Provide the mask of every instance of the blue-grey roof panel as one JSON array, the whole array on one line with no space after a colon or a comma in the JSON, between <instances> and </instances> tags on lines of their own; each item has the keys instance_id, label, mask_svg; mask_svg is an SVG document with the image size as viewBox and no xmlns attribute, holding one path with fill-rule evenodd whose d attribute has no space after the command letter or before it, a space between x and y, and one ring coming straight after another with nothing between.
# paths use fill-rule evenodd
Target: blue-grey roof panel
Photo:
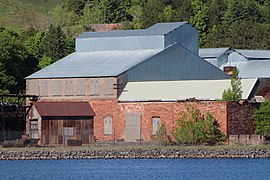
<instances>
[{"instance_id":1,"label":"blue-grey roof panel","mask_svg":"<svg viewBox=\"0 0 270 180\"><path fill-rule=\"evenodd\" d=\"M87 38L106 37L116 37L135 36L140 36L159 35L163 35L168 33L181 26L185 24L187 24L187 22L176 22L172 23L158 23L151 27L147 29L139 30L121 30L109 31L91 32L87 32L83 33L76 38Z\"/></svg>"},{"instance_id":2,"label":"blue-grey roof panel","mask_svg":"<svg viewBox=\"0 0 270 180\"><path fill-rule=\"evenodd\" d=\"M88 77L115 76L119 75L127 70L161 51L161 49L153 49L149 50L142 50L120 51L107 51L85 52L76 52L69 55L47 67L25 78L27 79L48 78L55 78Z\"/></svg>"},{"instance_id":3,"label":"blue-grey roof panel","mask_svg":"<svg viewBox=\"0 0 270 180\"><path fill-rule=\"evenodd\" d=\"M270 50L249 50L239 49L235 49L235 51L244 56L248 58L259 59L270 59Z\"/></svg>"},{"instance_id":4,"label":"blue-grey roof panel","mask_svg":"<svg viewBox=\"0 0 270 180\"><path fill-rule=\"evenodd\" d=\"M148 28L147 30L151 32L152 34L156 35L160 35L164 34L163 35L168 33L184 25L185 24L187 24L187 22L173 22L171 23L158 23Z\"/></svg>"},{"instance_id":5,"label":"blue-grey roof panel","mask_svg":"<svg viewBox=\"0 0 270 180\"><path fill-rule=\"evenodd\" d=\"M203 48L199 49L199 56L203 58L215 58L220 56L230 50L230 48L226 47L224 48Z\"/></svg>"},{"instance_id":6,"label":"blue-grey roof panel","mask_svg":"<svg viewBox=\"0 0 270 180\"><path fill-rule=\"evenodd\" d=\"M257 60L255 61L251 61L233 62L229 62L225 64L222 68L225 66L235 66L238 68L239 72L239 77L244 78L269 78L270 76L270 60Z\"/></svg>"}]
</instances>

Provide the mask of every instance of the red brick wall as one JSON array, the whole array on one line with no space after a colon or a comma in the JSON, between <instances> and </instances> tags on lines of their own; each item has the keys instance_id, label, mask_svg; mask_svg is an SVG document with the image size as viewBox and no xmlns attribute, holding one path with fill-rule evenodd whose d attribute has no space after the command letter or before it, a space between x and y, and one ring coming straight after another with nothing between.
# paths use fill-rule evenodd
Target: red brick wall
<instances>
[{"instance_id":1,"label":"red brick wall","mask_svg":"<svg viewBox=\"0 0 270 180\"><path fill-rule=\"evenodd\" d=\"M143 102L117 103L117 100L113 99L114 100L90 100L90 103L93 109L96 114L94 121L94 133L97 139L101 141L111 141L119 139L125 139L125 113L129 112L136 113L140 113L142 118L141 121L141 138L145 141L151 140L152 130L152 116L160 116L161 123L165 124L167 130L167 134L170 134L173 130L180 113L186 111L186 105L191 104L197 106L204 115L209 111L212 113L219 123L222 131L227 135L227 103L225 102L204 101L194 102ZM113 119L113 135L104 135L104 118L107 116L111 116Z\"/></svg>"}]
</instances>

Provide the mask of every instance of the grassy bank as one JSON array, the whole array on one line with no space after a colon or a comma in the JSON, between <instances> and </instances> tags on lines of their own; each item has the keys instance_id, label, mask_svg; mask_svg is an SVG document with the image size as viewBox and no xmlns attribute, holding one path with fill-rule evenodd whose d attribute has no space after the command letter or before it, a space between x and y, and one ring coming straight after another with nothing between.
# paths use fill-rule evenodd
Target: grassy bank
<instances>
[{"instance_id":1,"label":"grassy bank","mask_svg":"<svg viewBox=\"0 0 270 180\"><path fill-rule=\"evenodd\" d=\"M0 148L0 152L13 151L74 151L82 151L87 150L85 151L98 150L110 150L129 149L151 149L172 150L196 150L203 149L207 150L218 151L227 149L232 150L238 150L259 149L270 149L270 145L254 146L146 146L134 145L130 146L124 145L119 145L115 146L65 146L45 147L33 147L13 148L15 147L9 148Z\"/></svg>"}]
</instances>

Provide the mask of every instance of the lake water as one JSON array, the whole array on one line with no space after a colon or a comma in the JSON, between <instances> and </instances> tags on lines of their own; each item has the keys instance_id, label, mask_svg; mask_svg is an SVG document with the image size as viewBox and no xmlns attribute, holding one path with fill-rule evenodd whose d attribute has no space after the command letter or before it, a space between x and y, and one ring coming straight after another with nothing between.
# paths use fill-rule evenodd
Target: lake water
<instances>
[{"instance_id":1,"label":"lake water","mask_svg":"<svg viewBox=\"0 0 270 180\"><path fill-rule=\"evenodd\" d=\"M0 179L69 179L107 179L111 180L116 179L124 180L133 179L184 179L219 179L246 179L244 180L252 179L257 180L270 179L270 159L96 159L94 160L34 160L24 161L20 160L10 161L0 161Z\"/></svg>"}]
</instances>

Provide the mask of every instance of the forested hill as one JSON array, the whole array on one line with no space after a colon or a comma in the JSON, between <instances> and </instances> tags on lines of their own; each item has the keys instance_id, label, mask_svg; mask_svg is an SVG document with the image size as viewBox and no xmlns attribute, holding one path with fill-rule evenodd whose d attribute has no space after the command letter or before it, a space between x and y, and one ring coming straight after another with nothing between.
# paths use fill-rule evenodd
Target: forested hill
<instances>
[{"instance_id":1,"label":"forested hill","mask_svg":"<svg viewBox=\"0 0 270 180\"><path fill-rule=\"evenodd\" d=\"M22 28L27 29L25 28L33 27L41 29L46 29L44 28L49 27L50 23L52 23L52 17L51 13L55 7L63 5L67 0L0 0L0 25L17 29L18 28Z\"/></svg>"},{"instance_id":2,"label":"forested hill","mask_svg":"<svg viewBox=\"0 0 270 180\"><path fill-rule=\"evenodd\" d=\"M121 23L123 29L141 29L146 28L158 22L188 21L198 29L200 38L199 41L200 47L228 47L246 49L270 49L270 0L64 0L60 1L56 0L0 0L0 87L0 91L16 93L20 90L25 89L24 81L24 77L56 61L74 51L74 37L84 31L89 31L89 24L104 23Z\"/></svg>"}]
</instances>

